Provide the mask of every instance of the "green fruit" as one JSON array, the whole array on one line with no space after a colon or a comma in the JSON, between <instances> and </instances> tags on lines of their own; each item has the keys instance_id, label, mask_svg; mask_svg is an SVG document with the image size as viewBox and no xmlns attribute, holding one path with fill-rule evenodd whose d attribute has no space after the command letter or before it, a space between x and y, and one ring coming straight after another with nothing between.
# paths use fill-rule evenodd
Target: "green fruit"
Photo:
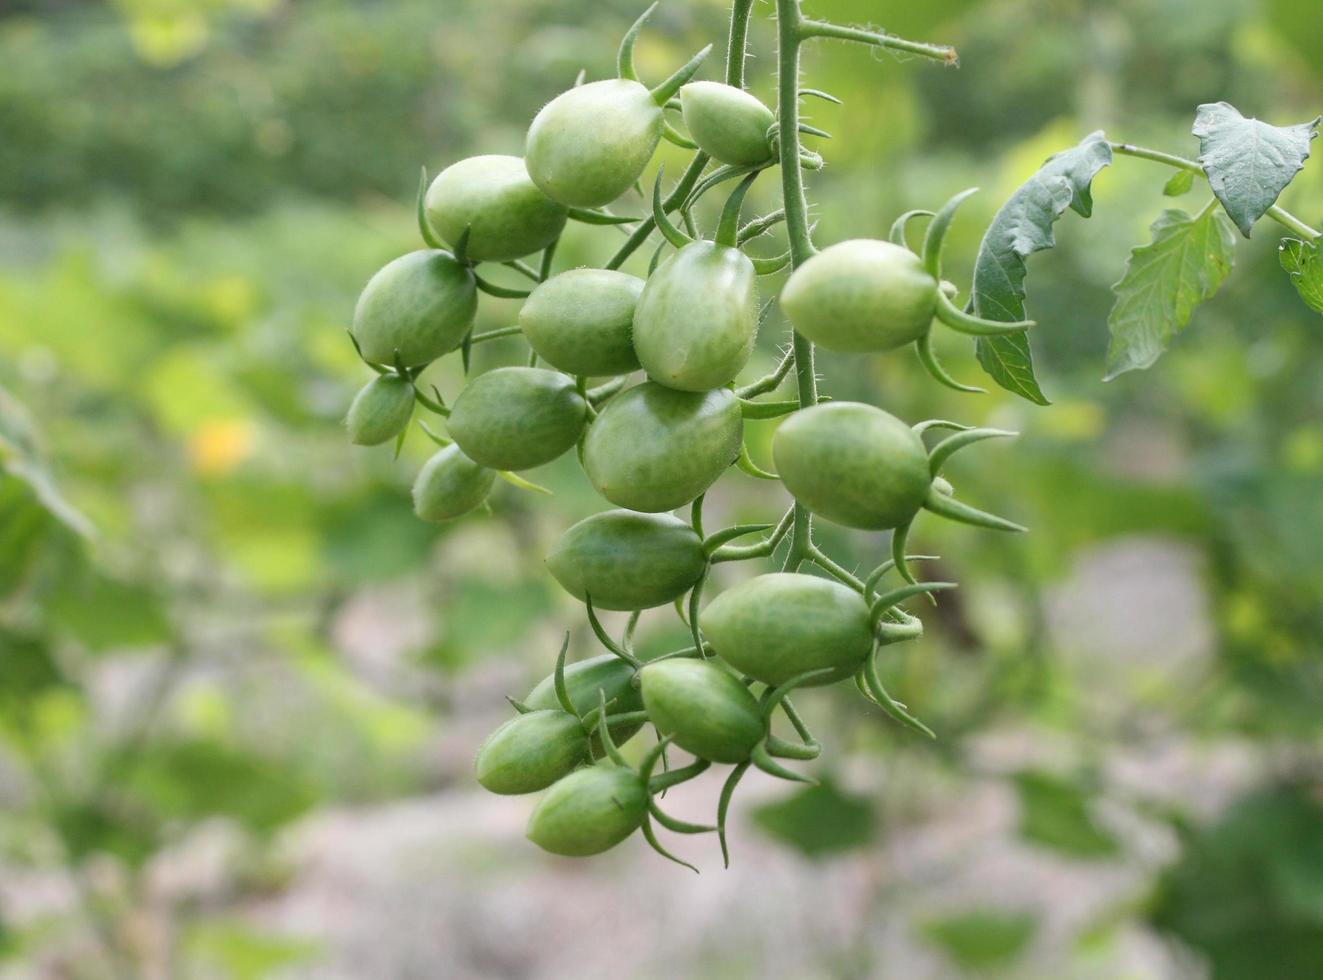
<instances>
[{"instance_id":1,"label":"green fruit","mask_svg":"<svg viewBox=\"0 0 1323 980\"><path fill-rule=\"evenodd\" d=\"M879 352L893 349L921 338L929 329L936 311L939 283L927 273L919 257L905 248L886 241L850 240L826 248L795 270L782 291L779 303L797 332L827 349L845 352Z\"/></svg>"},{"instance_id":2,"label":"green fruit","mask_svg":"<svg viewBox=\"0 0 1323 980\"><path fill-rule=\"evenodd\" d=\"M545 196L532 181L521 158L503 155L480 155L462 160L443 170L430 185L425 198L426 220L448 244L457 247L467 228L466 256L477 261L507 261L544 249L559 236L567 220L567 209Z\"/></svg>"},{"instance_id":3,"label":"green fruit","mask_svg":"<svg viewBox=\"0 0 1323 980\"><path fill-rule=\"evenodd\" d=\"M647 88L637 81L613 79L586 84L560 94L538 112L527 133L525 160L530 177L547 196L564 205L574 207L598 207L611 203L635 184L655 152L663 130L662 111Z\"/></svg>"},{"instance_id":4,"label":"green fruit","mask_svg":"<svg viewBox=\"0 0 1323 980\"><path fill-rule=\"evenodd\" d=\"M646 813L647 793L638 775L627 769L608 764L599 764L569 774L554 784L537 805L530 817L527 830L527 837L548 852L566 856L585 856L604 852L624 840L640 826Z\"/></svg>"},{"instance_id":5,"label":"green fruit","mask_svg":"<svg viewBox=\"0 0 1323 980\"><path fill-rule=\"evenodd\" d=\"M708 564L701 539L689 524L668 514L643 514L625 510L614 510L594 515L566 529L545 559L551 573L567 591L582 601L590 594L595 607L610 610L638 610L663 605L683 595L698 581Z\"/></svg>"},{"instance_id":6,"label":"green fruit","mask_svg":"<svg viewBox=\"0 0 1323 980\"><path fill-rule=\"evenodd\" d=\"M775 687L807 671L830 668L835 672L807 681L810 686L830 683L854 675L872 649L873 640L868 606L859 594L836 582L800 573L777 573L758 576L722 593L701 613L701 629L717 654L740 672Z\"/></svg>"},{"instance_id":7,"label":"green fruit","mask_svg":"<svg viewBox=\"0 0 1323 980\"><path fill-rule=\"evenodd\" d=\"M662 264L647 281L634 314L633 337L638 360L654 382L683 391L706 391L730 383L748 362L758 328L758 306L753 263L737 249L702 241L686 245Z\"/></svg>"},{"instance_id":8,"label":"green fruit","mask_svg":"<svg viewBox=\"0 0 1323 980\"><path fill-rule=\"evenodd\" d=\"M717 161L736 166L751 166L770 162L774 154L767 133L775 121L775 113L754 96L737 87L709 81L699 81L685 84L679 92L683 120L693 141Z\"/></svg>"},{"instance_id":9,"label":"green fruit","mask_svg":"<svg viewBox=\"0 0 1323 980\"><path fill-rule=\"evenodd\" d=\"M573 375L604 376L628 373L640 368L632 340L633 317L645 281L631 275L611 270L582 268L566 271L537 286L525 302L519 314L519 324L535 352L554 367Z\"/></svg>"},{"instance_id":10,"label":"green fruit","mask_svg":"<svg viewBox=\"0 0 1323 980\"><path fill-rule=\"evenodd\" d=\"M545 788L570 773L589 758L588 738L579 719L559 709L534 711L519 715L500 726L484 741L476 756L475 769L477 780L485 788L494 793L510 795L534 792Z\"/></svg>"},{"instance_id":11,"label":"green fruit","mask_svg":"<svg viewBox=\"0 0 1323 980\"><path fill-rule=\"evenodd\" d=\"M434 522L447 521L471 512L483 503L492 488L496 475L493 470L480 466L464 455L458 446L452 445L438 451L424 464L413 485L412 494L415 512L422 519Z\"/></svg>"},{"instance_id":12,"label":"green fruit","mask_svg":"<svg viewBox=\"0 0 1323 980\"><path fill-rule=\"evenodd\" d=\"M662 735L672 736L679 747L700 758L719 763L739 763L747 760L755 747L766 735L767 727L757 700L746 686L724 669L708 661L693 659L671 659L644 667L640 674L644 702L651 720Z\"/></svg>"},{"instance_id":13,"label":"green fruit","mask_svg":"<svg viewBox=\"0 0 1323 980\"><path fill-rule=\"evenodd\" d=\"M700 393L679 392L648 381L612 397L589 427L583 447L584 468L591 483L610 502L635 511L656 513L686 505L713 484L739 455L744 425L738 400L728 388Z\"/></svg>"},{"instance_id":14,"label":"green fruit","mask_svg":"<svg viewBox=\"0 0 1323 980\"><path fill-rule=\"evenodd\" d=\"M773 456L777 472L792 495L809 510L833 522L857 529L880 530L897 528L909 522L922 506L931 484L927 451L919 436L899 419L873 406L848 402L831 402L795 412L778 429L773 438Z\"/></svg>"},{"instance_id":15,"label":"green fruit","mask_svg":"<svg viewBox=\"0 0 1323 980\"><path fill-rule=\"evenodd\" d=\"M498 470L521 470L548 463L572 447L578 440L586 420L587 406L573 379L556 371L524 367L501 367L482 374L469 383L456 400L448 420L449 433L465 454L480 464Z\"/></svg>"},{"instance_id":16,"label":"green fruit","mask_svg":"<svg viewBox=\"0 0 1323 980\"><path fill-rule=\"evenodd\" d=\"M396 374L377 376L361 389L355 397L347 413L346 422L351 442L357 445L369 446L381 444L395 437L407 426L412 413L415 396L412 383Z\"/></svg>"},{"instance_id":17,"label":"green fruit","mask_svg":"<svg viewBox=\"0 0 1323 980\"><path fill-rule=\"evenodd\" d=\"M442 250L419 250L402 256L387 264L371 278L357 302L351 331L364 359L371 363L394 365L397 355L405 367L421 366L456 348L472 326L477 306L476 284L471 271Z\"/></svg>"},{"instance_id":18,"label":"green fruit","mask_svg":"<svg viewBox=\"0 0 1323 980\"><path fill-rule=\"evenodd\" d=\"M564 671L564 679L569 699L577 714L581 716L598 707L600 694L604 692L608 707L608 717L640 711L643 707L641 692L634 682L636 672L633 666L613 654L606 654L567 665ZM538 683L523 701L525 706L535 709L560 708L554 686L554 675L549 675ZM613 721L611 725L612 740L621 746L641 730L645 722L618 723ZM590 737L593 759L603 756L603 748L597 734Z\"/></svg>"}]
</instances>

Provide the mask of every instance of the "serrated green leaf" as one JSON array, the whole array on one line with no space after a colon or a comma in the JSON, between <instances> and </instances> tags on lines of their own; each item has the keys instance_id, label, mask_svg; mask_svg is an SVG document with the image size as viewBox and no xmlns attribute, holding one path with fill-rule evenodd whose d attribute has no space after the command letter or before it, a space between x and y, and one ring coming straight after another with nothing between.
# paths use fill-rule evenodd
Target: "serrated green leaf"
<instances>
[{"instance_id":1,"label":"serrated green leaf","mask_svg":"<svg viewBox=\"0 0 1323 980\"><path fill-rule=\"evenodd\" d=\"M1175 197L1183 195L1192 189L1194 176L1193 172L1188 170L1177 170L1166 183L1163 189L1163 195L1170 197Z\"/></svg>"},{"instance_id":2,"label":"serrated green leaf","mask_svg":"<svg viewBox=\"0 0 1323 980\"><path fill-rule=\"evenodd\" d=\"M1231 270L1234 261L1235 235L1225 217L1211 206L1194 218L1179 210L1167 210L1151 225L1152 242L1132 250L1123 278L1113 287L1118 299L1107 319L1111 338L1108 351L1106 381L1130 370L1149 368L1166 349L1172 337L1187 324L1196 306L1213 295Z\"/></svg>"},{"instance_id":3,"label":"serrated green leaf","mask_svg":"<svg viewBox=\"0 0 1323 980\"><path fill-rule=\"evenodd\" d=\"M1201 151L1199 159L1215 195L1245 237L1249 238L1253 224L1267 212L1309 157L1310 142L1316 137L1320 120L1286 127L1275 127L1256 119L1245 117L1228 102L1199 105L1192 133L1200 139Z\"/></svg>"},{"instance_id":4,"label":"serrated green leaf","mask_svg":"<svg viewBox=\"0 0 1323 980\"><path fill-rule=\"evenodd\" d=\"M975 264L972 298L974 313L984 318L1007 322L1025 319L1026 260L1029 255L1055 246L1053 226L1068 206L1085 218L1092 214L1091 182L1099 171L1111 162L1112 151L1102 131L1090 134L1075 147L1050 158L997 212L980 246ZM979 338L976 351L981 365L999 386L1040 405L1050 404L1036 379L1029 340L1021 333L1004 337Z\"/></svg>"},{"instance_id":5,"label":"serrated green leaf","mask_svg":"<svg viewBox=\"0 0 1323 980\"><path fill-rule=\"evenodd\" d=\"M1323 313L1323 263L1317 242L1307 242L1292 238L1284 238L1279 246L1279 261L1306 305L1315 312Z\"/></svg>"}]
</instances>

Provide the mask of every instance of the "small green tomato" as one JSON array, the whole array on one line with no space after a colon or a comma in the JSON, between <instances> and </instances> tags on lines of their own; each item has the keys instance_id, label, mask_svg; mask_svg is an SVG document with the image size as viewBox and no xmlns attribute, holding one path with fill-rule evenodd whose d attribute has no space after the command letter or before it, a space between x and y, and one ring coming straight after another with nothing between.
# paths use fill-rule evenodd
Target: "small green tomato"
<instances>
[{"instance_id":1,"label":"small green tomato","mask_svg":"<svg viewBox=\"0 0 1323 980\"><path fill-rule=\"evenodd\" d=\"M464 452L477 463L498 470L520 470L542 465L555 459L577 443L586 419L587 405L571 377L555 371L524 367L503 367L486 372L469 383L456 400L448 420L448 432Z\"/></svg>"},{"instance_id":2,"label":"small green tomato","mask_svg":"<svg viewBox=\"0 0 1323 980\"><path fill-rule=\"evenodd\" d=\"M608 376L628 373L640 367L632 340L634 313L645 282L638 277L612 270L582 268L566 271L538 285L527 299L519 313L519 325L536 353L554 367L573 375L590 376Z\"/></svg>"},{"instance_id":3,"label":"small green tomato","mask_svg":"<svg viewBox=\"0 0 1323 980\"><path fill-rule=\"evenodd\" d=\"M589 760L589 742L580 719L559 709L531 711L508 720L493 732L480 747L475 760L475 771L478 782L491 792L506 795L530 793L546 788Z\"/></svg>"},{"instance_id":4,"label":"small green tomato","mask_svg":"<svg viewBox=\"0 0 1323 980\"><path fill-rule=\"evenodd\" d=\"M919 436L902 421L876 407L859 403L829 402L793 413L778 429L773 438L773 459L782 481L795 499L816 514L847 527L870 530L894 529L908 523L923 505L932 481L928 453Z\"/></svg>"},{"instance_id":5,"label":"small green tomato","mask_svg":"<svg viewBox=\"0 0 1323 980\"><path fill-rule=\"evenodd\" d=\"M529 818L527 837L548 852L565 856L586 856L604 852L629 837L641 824L647 812L648 795L639 775L630 770L607 763L601 763L571 773L555 783L539 802Z\"/></svg>"},{"instance_id":6,"label":"small green tomato","mask_svg":"<svg viewBox=\"0 0 1323 980\"><path fill-rule=\"evenodd\" d=\"M421 519L433 522L443 522L463 516L480 506L486 499L493 485L496 475L493 470L480 466L464 455L458 446L452 445L441 449L424 464L413 485L412 494L415 512Z\"/></svg>"},{"instance_id":7,"label":"small green tomato","mask_svg":"<svg viewBox=\"0 0 1323 980\"><path fill-rule=\"evenodd\" d=\"M529 177L522 158L504 155L480 155L460 161L443 170L430 185L425 198L426 220L451 247L457 247L467 229L466 255L476 261L508 261L543 249L559 236L567 220L567 210L543 194Z\"/></svg>"},{"instance_id":8,"label":"small green tomato","mask_svg":"<svg viewBox=\"0 0 1323 980\"><path fill-rule=\"evenodd\" d=\"M599 697L603 692L608 703L608 717L643 710L642 695L635 681L636 671L632 665L610 653L566 665L564 679L570 701L576 712L582 716L599 706ZM541 680L523 700L525 706L534 709L558 709L560 705L555 693L553 673ZM621 724L613 721L610 729L613 741L622 746L641 729L646 722ZM590 739L593 759L600 758L604 752L599 736L595 732Z\"/></svg>"},{"instance_id":9,"label":"small green tomato","mask_svg":"<svg viewBox=\"0 0 1323 980\"><path fill-rule=\"evenodd\" d=\"M393 365L398 357L405 368L423 365L458 347L472 326L477 307L476 283L471 271L443 250L419 250L399 257L382 268L370 280L358 299L351 331L365 360L371 363Z\"/></svg>"},{"instance_id":10,"label":"small green tomato","mask_svg":"<svg viewBox=\"0 0 1323 980\"><path fill-rule=\"evenodd\" d=\"M701 149L720 162L735 166L754 166L770 162L773 154L767 133L775 121L773 111L754 96L737 87L710 81L697 81L683 85L679 94L683 119L691 137Z\"/></svg>"},{"instance_id":11,"label":"small green tomato","mask_svg":"<svg viewBox=\"0 0 1323 980\"><path fill-rule=\"evenodd\" d=\"M644 704L651 720L661 734L672 736L678 746L700 758L719 763L739 763L748 760L754 749L767 733L767 726L757 700L744 684L726 670L709 661L676 658L645 666L640 674Z\"/></svg>"},{"instance_id":12,"label":"small green tomato","mask_svg":"<svg viewBox=\"0 0 1323 980\"><path fill-rule=\"evenodd\" d=\"M372 446L389 441L405 429L411 417L415 398L413 384L399 375L391 374L376 377L365 385L355 397L347 413L346 422L351 442L357 445Z\"/></svg>"}]
</instances>

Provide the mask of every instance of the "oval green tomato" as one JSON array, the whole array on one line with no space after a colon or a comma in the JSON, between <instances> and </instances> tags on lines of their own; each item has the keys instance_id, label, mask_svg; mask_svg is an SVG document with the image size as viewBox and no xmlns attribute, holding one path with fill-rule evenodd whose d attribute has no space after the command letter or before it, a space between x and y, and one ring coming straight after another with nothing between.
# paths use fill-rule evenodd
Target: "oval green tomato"
<instances>
[{"instance_id":1,"label":"oval green tomato","mask_svg":"<svg viewBox=\"0 0 1323 980\"><path fill-rule=\"evenodd\" d=\"M676 658L645 666L640 675L644 702L651 720L661 734L672 736L678 746L700 758L719 763L739 763L747 760L755 747L766 735L767 727L757 700L745 685L723 668L705 660Z\"/></svg>"},{"instance_id":2,"label":"oval green tomato","mask_svg":"<svg viewBox=\"0 0 1323 980\"><path fill-rule=\"evenodd\" d=\"M624 840L639 827L646 813L647 794L638 775L627 769L608 764L597 764L571 773L555 783L537 805L530 817L527 830L527 837L548 852L566 856L587 856L605 851Z\"/></svg>"},{"instance_id":3,"label":"oval green tomato","mask_svg":"<svg viewBox=\"0 0 1323 980\"><path fill-rule=\"evenodd\" d=\"M528 130L525 157L529 175L547 196L569 207L597 207L607 205L631 188L641 175L657 148L663 129L662 109L654 102L648 89L637 81L612 79L586 84L560 94L539 111Z\"/></svg>"},{"instance_id":4,"label":"oval green tomato","mask_svg":"<svg viewBox=\"0 0 1323 980\"><path fill-rule=\"evenodd\" d=\"M543 194L529 176L522 158L504 155L480 155L460 161L443 170L430 185L425 198L425 211L428 222L451 247L457 246L467 229L466 255L476 261L505 261L515 259L543 249L559 236L567 220L567 210Z\"/></svg>"},{"instance_id":5,"label":"oval green tomato","mask_svg":"<svg viewBox=\"0 0 1323 980\"><path fill-rule=\"evenodd\" d=\"M357 301L351 332L367 362L394 365L397 353L405 368L423 365L458 347L473 323L477 307L476 285L472 272L443 250L419 250L400 257L387 264L371 278Z\"/></svg>"},{"instance_id":6,"label":"oval green tomato","mask_svg":"<svg viewBox=\"0 0 1323 980\"><path fill-rule=\"evenodd\" d=\"M699 392L717 388L732 381L748 361L756 336L759 319L754 265L740 250L702 241L689 244L662 263L645 284L634 315L633 337L638 359L653 381L678 390Z\"/></svg>"},{"instance_id":7,"label":"oval green tomato","mask_svg":"<svg viewBox=\"0 0 1323 980\"><path fill-rule=\"evenodd\" d=\"M571 772L590 757L588 738L579 719L559 709L534 711L516 716L500 726L484 741L476 756L475 771L478 782L490 792L508 795L528 793L544 789Z\"/></svg>"},{"instance_id":8,"label":"oval green tomato","mask_svg":"<svg viewBox=\"0 0 1323 980\"><path fill-rule=\"evenodd\" d=\"M860 239L842 242L824 249L795 270L785 285L779 303L798 333L828 349L845 352L877 352L889 350L917 340L929 330L936 310L939 283L925 271L921 259L910 250L886 241Z\"/></svg>"},{"instance_id":9,"label":"oval green tomato","mask_svg":"<svg viewBox=\"0 0 1323 980\"><path fill-rule=\"evenodd\" d=\"M825 684L851 676L871 651L873 640L868 606L859 594L836 582L800 573L775 573L758 576L718 595L700 615L701 629L715 651L735 669L769 685L777 686L806 671L830 668L835 672L809 681L810 686Z\"/></svg>"},{"instance_id":10,"label":"oval green tomato","mask_svg":"<svg viewBox=\"0 0 1323 980\"><path fill-rule=\"evenodd\" d=\"M447 424L449 433L465 454L480 464L498 470L522 470L553 461L577 442L586 420L587 405L571 377L552 370L523 367L503 367L486 372L470 382L455 401Z\"/></svg>"},{"instance_id":11,"label":"oval green tomato","mask_svg":"<svg viewBox=\"0 0 1323 980\"><path fill-rule=\"evenodd\" d=\"M424 464L413 485L412 494L415 512L422 519L434 522L444 522L461 516L475 509L483 503L492 488L496 475L493 470L480 466L464 455L457 445L452 445L441 449Z\"/></svg>"},{"instance_id":12,"label":"oval green tomato","mask_svg":"<svg viewBox=\"0 0 1323 980\"><path fill-rule=\"evenodd\" d=\"M713 484L738 457L744 425L737 397L728 388L696 393L678 391L647 381L612 397L589 427L583 447L584 468L592 485L611 503L636 511L654 513L674 509L690 502Z\"/></svg>"},{"instance_id":13,"label":"oval green tomato","mask_svg":"<svg viewBox=\"0 0 1323 980\"><path fill-rule=\"evenodd\" d=\"M628 373L640 367L632 341L633 317L645 281L635 276L612 270L582 268L566 271L547 280L534 289L519 312L519 325L536 353L554 367L574 375L605 376Z\"/></svg>"},{"instance_id":14,"label":"oval green tomato","mask_svg":"<svg viewBox=\"0 0 1323 980\"><path fill-rule=\"evenodd\" d=\"M567 529L553 546L545 562L555 578L565 589L581 601L590 595L595 607L610 610L639 610L667 604L687 592L698 580L708 564L702 541L689 524L669 514L647 514L615 509L586 518Z\"/></svg>"},{"instance_id":15,"label":"oval green tomato","mask_svg":"<svg viewBox=\"0 0 1323 980\"><path fill-rule=\"evenodd\" d=\"M773 438L773 456L778 474L791 494L809 510L829 520L848 527L869 530L893 529L909 522L921 507L931 484L927 451L921 439L902 421L874 406L858 403L832 401L793 413L778 429Z\"/></svg>"},{"instance_id":16,"label":"oval green tomato","mask_svg":"<svg viewBox=\"0 0 1323 980\"><path fill-rule=\"evenodd\" d=\"M776 120L773 111L751 94L737 87L710 81L689 82L681 88L679 94L683 119L693 141L717 161L736 166L752 166L769 162L773 155L767 132Z\"/></svg>"},{"instance_id":17,"label":"oval green tomato","mask_svg":"<svg viewBox=\"0 0 1323 980\"><path fill-rule=\"evenodd\" d=\"M371 446L383 443L397 436L407 426L411 416L415 397L413 384L398 375L389 374L376 377L361 389L355 397L347 413L346 422L351 442L357 445Z\"/></svg>"},{"instance_id":18,"label":"oval green tomato","mask_svg":"<svg viewBox=\"0 0 1323 980\"><path fill-rule=\"evenodd\" d=\"M642 694L634 681L636 671L631 665L613 654L605 654L567 665L564 674L567 693L576 713L582 716L599 706L600 693L604 693L608 706L608 717L643 710ZM551 709L560 707L554 688L554 675L549 675L536 685L523 701L526 707L536 709ZM618 745L622 745L634 736L645 725L642 721L623 724L613 721L611 728L612 739ZM598 734L591 736L592 755L595 760L604 754Z\"/></svg>"}]
</instances>

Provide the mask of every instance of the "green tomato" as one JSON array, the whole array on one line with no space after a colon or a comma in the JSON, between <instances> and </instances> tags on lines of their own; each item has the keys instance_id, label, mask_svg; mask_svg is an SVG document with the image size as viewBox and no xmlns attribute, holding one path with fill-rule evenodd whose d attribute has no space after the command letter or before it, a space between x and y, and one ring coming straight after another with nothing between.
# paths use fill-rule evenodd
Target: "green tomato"
<instances>
[{"instance_id":1,"label":"green tomato","mask_svg":"<svg viewBox=\"0 0 1323 980\"><path fill-rule=\"evenodd\" d=\"M464 455L458 446L452 445L441 449L424 464L413 485L412 494L415 512L422 519L434 522L442 522L454 519L472 511L485 501L493 485L496 475L493 470L480 466Z\"/></svg>"},{"instance_id":2,"label":"green tomato","mask_svg":"<svg viewBox=\"0 0 1323 980\"><path fill-rule=\"evenodd\" d=\"M893 529L908 523L921 507L931 484L927 451L919 436L902 421L874 406L858 403L832 401L793 413L775 432L772 448L776 469L788 491L807 509L829 520L847 527L869 530Z\"/></svg>"},{"instance_id":3,"label":"green tomato","mask_svg":"<svg viewBox=\"0 0 1323 980\"><path fill-rule=\"evenodd\" d=\"M610 203L634 186L654 154L663 130L662 110L654 101L648 89L638 81L611 79L583 85L560 94L538 112L528 131L525 158L529 175L547 196L569 207L599 207Z\"/></svg>"},{"instance_id":4,"label":"green tomato","mask_svg":"<svg viewBox=\"0 0 1323 980\"><path fill-rule=\"evenodd\" d=\"M558 709L533 711L516 716L503 724L484 741L476 756L475 771L478 782L490 792L506 795L530 793L546 788L573 771L589 759L589 742L579 718Z\"/></svg>"},{"instance_id":5,"label":"green tomato","mask_svg":"<svg viewBox=\"0 0 1323 980\"><path fill-rule=\"evenodd\" d=\"M529 818L527 837L546 851L563 856L588 856L606 851L631 835L641 824L647 809L647 793L639 776L628 769L604 763L573 772L556 782L539 802Z\"/></svg>"},{"instance_id":6,"label":"green tomato","mask_svg":"<svg viewBox=\"0 0 1323 980\"><path fill-rule=\"evenodd\" d=\"M413 384L397 374L377 376L361 389L355 397L347 413L346 422L351 442L357 445L370 446L381 444L395 437L407 426L411 416L415 397Z\"/></svg>"},{"instance_id":7,"label":"green tomato","mask_svg":"<svg viewBox=\"0 0 1323 980\"><path fill-rule=\"evenodd\" d=\"M939 283L927 273L920 258L908 249L889 242L863 239L842 242L824 249L795 270L782 291L780 305L797 332L826 349L844 352L878 352L894 349L921 338L929 329L936 311Z\"/></svg>"},{"instance_id":8,"label":"green tomato","mask_svg":"<svg viewBox=\"0 0 1323 980\"><path fill-rule=\"evenodd\" d=\"M737 87L710 81L689 82L681 88L679 94L683 119L693 141L712 157L720 162L735 166L753 166L770 162L773 156L772 147L767 135L776 118L772 110L751 94Z\"/></svg>"},{"instance_id":9,"label":"green tomato","mask_svg":"<svg viewBox=\"0 0 1323 980\"><path fill-rule=\"evenodd\" d=\"M466 229L469 233L465 254L477 261L507 261L544 249L559 236L567 220L567 210L543 194L529 177L522 158L504 155L480 155L462 160L443 170L430 185L425 198L425 211L428 222L452 248L458 245Z\"/></svg>"},{"instance_id":10,"label":"green tomato","mask_svg":"<svg viewBox=\"0 0 1323 980\"><path fill-rule=\"evenodd\" d=\"M472 326L477 308L476 284L472 272L443 250L419 250L402 256L387 264L372 277L358 299L351 332L367 362L394 365L397 354L405 367L419 367L456 348Z\"/></svg>"},{"instance_id":11,"label":"green tomato","mask_svg":"<svg viewBox=\"0 0 1323 980\"><path fill-rule=\"evenodd\" d=\"M575 712L581 716L598 707L601 691L608 703L608 717L643 710L642 694L634 681L637 672L631 665L613 654L606 654L567 665L563 673L568 696ZM554 689L554 675L549 675L536 685L523 701L526 707L536 709L556 709L560 707ZM613 721L611 725L612 739L621 746L641 730L645 722L632 722L624 725ZM600 758L604 753L599 736L595 734L590 738L593 759Z\"/></svg>"},{"instance_id":12,"label":"green tomato","mask_svg":"<svg viewBox=\"0 0 1323 980\"><path fill-rule=\"evenodd\" d=\"M456 400L448 420L449 433L465 454L480 464L498 470L521 470L551 462L577 443L586 419L587 405L571 377L555 371L524 367L503 367L486 372L469 383Z\"/></svg>"},{"instance_id":13,"label":"green tomato","mask_svg":"<svg viewBox=\"0 0 1323 980\"><path fill-rule=\"evenodd\" d=\"M758 306L753 263L737 249L702 241L687 245L665 261L647 281L634 314L633 339L639 361L653 381L677 390L698 392L718 388L732 381L749 360L758 328Z\"/></svg>"},{"instance_id":14,"label":"green tomato","mask_svg":"<svg viewBox=\"0 0 1323 980\"><path fill-rule=\"evenodd\" d=\"M808 681L809 686L831 683L854 674L872 649L873 640L868 606L859 594L836 582L800 573L777 573L758 576L718 595L700 615L701 629L717 654L740 672L774 687L810 670L832 668L834 672Z\"/></svg>"},{"instance_id":15,"label":"green tomato","mask_svg":"<svg viewBox=\"0 0 1323 980\"><path fill-rule=\"evenodd\" d=\"M553 546L546 560L550 572L567 591L582 601L590 595L595 608L632 611L664 605L684 594L698 581L708 564L702 541L689 524L669 514L645 514L624 510L612 510L589 517L568 528Z\"/></svg>"},{"instance_id":16,"label":"green tomato","mask_svg":"<svg viewBox=\"0 0 1323 980\"><path fill-rule=\"evenodd\" d=\"M744 429L738 398L727 388L698 393L676 391L648 381L612 397L589 427L583 446L584 468L591 483L609 502L636 511L653 513L671 510L688 503L709 488L738 457Z\"/></svg>"},{"instance_id":17,"label":"green tomato","mask_svg":"<svg viewBox=\"0 0 1323 980\"><path fill-rule=\"evenodd\" d=\"M757 700L744 684L724 669L711 662L697 659L670 659L644 667L640 674L643 697L650 719L662 735L673 736L676 744L699 758L719 763L738 763L748 760L755 746L766 736L767 727Z\"/></svg>"},{"instance_id":18,"label":"green tomato","mask_svg":"<svg viewBox=\"0 0 1323 980\"><path fill-rule=\"evenodd\" d=\"M535 288L519 312L519 324L533 350L551 365L573 375L588 376L608 376L628 373L640 368L632 340L634 312L645 282L635 276L612 270L582 268L567 271L549 279Z\"/></svg>"}]
</instances>

